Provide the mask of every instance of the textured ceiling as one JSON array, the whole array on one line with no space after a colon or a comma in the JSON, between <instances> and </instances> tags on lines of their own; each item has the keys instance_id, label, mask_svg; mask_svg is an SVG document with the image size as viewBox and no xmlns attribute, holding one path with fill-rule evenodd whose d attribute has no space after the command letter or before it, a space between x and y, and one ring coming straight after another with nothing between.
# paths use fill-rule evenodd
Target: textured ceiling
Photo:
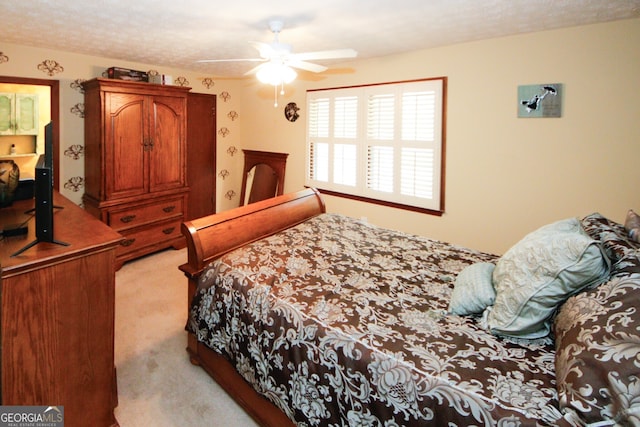
<instances>
[{"instance_id":1,"label":"textured ceiling","mask_svg":"<svg viewBox=\"0 0 640 427\"><path fill-rule=\"evenodd\" d=\"M342 48L352 48L358 51L358 58L370 58L403 52L495 37L623 19L640 17L640 0L347 0L299 1L233 0L225 2L208 0L161 1L153 0L2 0L0 4L1 30L0 41L156 65L194 70L218 76L238 77L255 65L247 62L205 64L195 63L199 59L254 58L258 54L248 41L271 42L273 37L268 28L268 22L276 17L286 24L280 36L280 42L292 44L294 53ZM334 61L316 61L330 66Z\"/></svg>"}]
</instances>

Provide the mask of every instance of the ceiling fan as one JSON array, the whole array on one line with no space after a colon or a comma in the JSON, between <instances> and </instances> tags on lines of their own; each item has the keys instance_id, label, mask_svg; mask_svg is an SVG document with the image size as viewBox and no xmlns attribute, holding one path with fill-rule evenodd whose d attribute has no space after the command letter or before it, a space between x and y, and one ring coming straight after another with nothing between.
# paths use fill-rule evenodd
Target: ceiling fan
<instances>
[{"instance_id":1,"label":"ceiling fan","mask_svg":"<svg viewBox=\"0 0 640 427\"><path fill-rule=\"evenodd\" d=\"M293 69L294 68L317 73L325 71L328 67L308 61L329 59L352 58L357 56L357 52L352 49L340 49L299 53L293 53L291 45L279 42L279 35L283 28L284 22L277 20L269 21L269 27L275 38L271 43L257 42L250 42L258 51L260 58L220 59L209 59L196 61L203 63L226 62L260 62L260 64L245 73L245 75L255 74L261 82L270 84L275 87L281 86L281 94L284 93L284 84L288 84L296 78L297 74Z\"/></svg>"}]
</instances>

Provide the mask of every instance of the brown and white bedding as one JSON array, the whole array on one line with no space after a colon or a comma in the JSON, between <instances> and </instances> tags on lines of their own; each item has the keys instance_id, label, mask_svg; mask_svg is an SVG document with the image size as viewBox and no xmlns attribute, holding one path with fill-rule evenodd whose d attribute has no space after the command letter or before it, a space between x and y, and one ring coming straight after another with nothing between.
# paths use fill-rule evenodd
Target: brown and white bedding
<instances>
[{"instance_id":1,"label":"brown and white bedding","mask_svg":"<svg viewBox=\"0 0 640 427\"><path fill-rule=\"evenodd\" d=\"M492 334L479 324L478 317L452 315L447 312L457 274L471 264L498 261L496 256L393 231L373 227L340 215L322 214L292 228L238 249L213 262L200 276L187 327L203 343L227 357L247 382L301 426L326 425L398 426L403 425L573 425L614 417L637 423L638 387L640 336L637 303L640 292L640 266L637 248L631 244L620 253L629 259L621 264L612 251L606 252L613 259L615 280L572 297L556 318L561 337L546 343L507 340ZM598 312L576 316L587 305L599 304ZM591 233L602 239L598 221L591 218ZM589 387L592 375L605 383ZM626 387L628 397L611 396ZM626 298L632 301L632 307L616 301ZM556 362L562 366L557 384ZM585 354L597 361L595 365L585 359Z\"/></svg>"}]
</instances>

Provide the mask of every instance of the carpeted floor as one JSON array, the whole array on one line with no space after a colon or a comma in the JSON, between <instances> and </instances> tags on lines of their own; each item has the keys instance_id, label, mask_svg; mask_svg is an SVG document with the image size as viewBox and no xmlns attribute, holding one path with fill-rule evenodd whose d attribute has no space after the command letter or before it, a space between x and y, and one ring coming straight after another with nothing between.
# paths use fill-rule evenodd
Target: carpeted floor
<instances>
[{"instance_id":1,"label":"carpeted floor","mask_svg":"<svg viewBox=\"0 0 640 427\"><path fill-rule=\"evenodd\" d=\"M121 427L168 427L257 426L200 367L190 364L186 351L186 333L184 329L187 307L186 278L177 267L186 261L186 249L176 251L170 249L125 264L116 274L115 362L117 371L119 403L115 413Z\"/></svg>"}]
</instances>

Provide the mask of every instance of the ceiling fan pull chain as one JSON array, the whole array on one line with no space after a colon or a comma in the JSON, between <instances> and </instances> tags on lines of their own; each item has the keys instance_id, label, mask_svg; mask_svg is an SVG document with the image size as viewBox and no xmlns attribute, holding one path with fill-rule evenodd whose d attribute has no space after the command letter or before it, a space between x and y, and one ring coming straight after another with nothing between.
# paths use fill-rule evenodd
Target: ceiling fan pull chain
<instances>
[{"instance_id":1,"label":"ceiling fan pull chain","mask_svg":"<svg viewBox=\"0 0 640 427\"><path fill-rule=\"evenodd\" d=\"M277 97L277 85L274 85L274 108L278 106Z\"/></svg>"}]
</instances>

